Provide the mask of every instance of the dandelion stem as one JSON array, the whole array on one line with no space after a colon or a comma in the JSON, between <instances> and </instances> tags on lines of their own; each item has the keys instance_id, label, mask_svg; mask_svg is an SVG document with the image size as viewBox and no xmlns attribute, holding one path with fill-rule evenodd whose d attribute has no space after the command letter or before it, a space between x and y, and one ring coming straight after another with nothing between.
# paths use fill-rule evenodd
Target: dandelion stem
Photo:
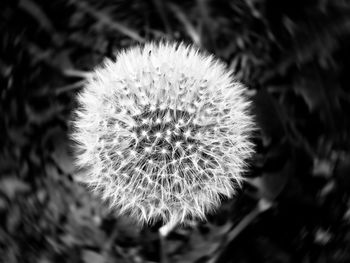
<instances>
[{"instance_id":1,"label":"dandelion stem","mask_svg":"<svg viewBox=\"0 0 350 263\"><path fill-rule=\"evenodd\" d=\"M211 259L208 263L213 263L217 262L221 254L235 238L253 222L259 215L272 207L273 203L270 201L266 199L260 199L255 208L251 211L228 233L225 241L217 252Z\"/></svg>"},{"instance_id":2,"label":"dandelion stem","mask_svg":"<svg viewBox=\"0 0 350 263\"><path fill-rule=\"evenodd\" d=\"M175 228L178 222L176 221L169 221L169 222L158 229L159 233L160 243L161 263L167 263L169 262L167 256L166 245L166 241L167 237L171 231Z\"/></svg>"}]
</instances>

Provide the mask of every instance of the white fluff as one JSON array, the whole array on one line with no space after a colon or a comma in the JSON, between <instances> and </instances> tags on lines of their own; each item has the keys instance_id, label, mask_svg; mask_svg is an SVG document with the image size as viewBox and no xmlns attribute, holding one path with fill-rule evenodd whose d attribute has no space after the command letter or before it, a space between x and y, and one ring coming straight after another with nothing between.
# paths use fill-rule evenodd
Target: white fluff
<instances>
[{"instance_id":1,"label":"white fluff","mask_svg":"<svg viewBox=\"0 0 350 263\"><path fill-rule=\"evenodd\" d=\"M115 209L120 213L127 214L140 223L153 223L159 220L183 223L187 219L205 219L205 214L220 206L220 196L231 197L243 180L242 175L246 167L246 159L254 152L250 137L254 125L249 110L249 104L244 95L244 86L233 78L232 73L226 69L225 65L211 56L201 54L195 47L172 43L149 43L142 46L134 47L118 53L114 60L106 60L104 64L93 72L78 97L79 105L75 112L73 138L76 142L76 164L86 170L84 181Z\"/></svg>"}]
</instances>

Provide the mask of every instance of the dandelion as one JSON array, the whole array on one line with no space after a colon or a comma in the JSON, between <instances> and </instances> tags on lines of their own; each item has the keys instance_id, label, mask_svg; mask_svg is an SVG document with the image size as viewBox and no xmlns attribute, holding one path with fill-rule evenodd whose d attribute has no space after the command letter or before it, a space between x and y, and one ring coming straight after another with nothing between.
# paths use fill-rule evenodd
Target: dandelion
<instances>
[{"instance_id":1,"label":"dandelion","mask_svg":"<svg viewBox=\"0 0 350 263\"><path fill-rule=\"evenodd\" d=\"M84 181L120 214L126 214L141 224L161 221L165 223L174 222L183 223L190 219L205 219L206 215L218 207L222 197L232 197L242 182L247 160L253 152L253 146L249 139L254 126L249 110L249 102L244 95L245 87L233 78L232 74L221 62L209 55L202 54L198 49L183 44L167 43L149 43L142 46L133 47L117 54L114 60L107 60L88 77L85 85L78 97L78 106L74 114L72 138L76 141L76 165L85 169Z\"/></svg>"}]
</instances>

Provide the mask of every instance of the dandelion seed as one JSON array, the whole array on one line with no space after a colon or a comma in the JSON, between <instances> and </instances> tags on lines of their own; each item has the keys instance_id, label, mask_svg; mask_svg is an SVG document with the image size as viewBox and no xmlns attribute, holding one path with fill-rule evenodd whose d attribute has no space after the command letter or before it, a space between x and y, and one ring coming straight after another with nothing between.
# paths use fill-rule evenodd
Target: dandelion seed
<instances>
[{"instance_id":1,"label":"dandelion seed","mask_svg":"<svg viewBox=\"0 0 350 263\"><path fill-rule=\"evenodd\" d=\"M235 80L231 72L227 70L224 64L210 56L201 54L196 48L174 43L151 43L128 49L117 54L115 60L106 60L104 64L96 69L87 80L84 88L77 98L78 104L73 122L74 129L71 136L76 142L76 164L86 170L85 182L118 212L128 215L137 222L153 224L158 221L183 223L188 219L205 219L206 214L216 209L220 204L220 196L232 197L242 182L247 159L253 154L253 146L250 139L254 127L252 118L249 112L249 103L244 95L245 87Z\"/></svg>"},{"instance_id":2,"label":"dandelion seed","mask_svg":"<svg viewBox=\"0 0 350 263\"><path fill-rule=\"evenodd\" d=\"M145 152L150 153L152 152L152 148L150 147L145 147Z\"/></svg>"},{"instance_id":3,"label":"dandelion seed","mask_svg":"<svg viewBox=\"0 0 350 263\"><path fill-rule=\"evenodd\" d=\"M187 140L191 135L191 131L189 128L185 133L184 131L184 135Z\"/></svg>"},{"instance_id":4,"label":"dandelion seed","mask_svg":"<svg viewBox=\"0 0 350 263\"><path fill-rule=\"evenodd\" d=\"M178 148L181 146L182 142L180 141L176 141L175 143L175 147Z\"/></svg>"}]
</instances>

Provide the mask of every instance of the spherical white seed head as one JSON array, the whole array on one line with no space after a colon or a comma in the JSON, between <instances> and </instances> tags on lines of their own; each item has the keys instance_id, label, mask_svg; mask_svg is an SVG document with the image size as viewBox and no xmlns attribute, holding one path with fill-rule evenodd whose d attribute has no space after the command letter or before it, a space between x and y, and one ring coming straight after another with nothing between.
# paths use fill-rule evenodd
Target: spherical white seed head
<instances>
[{"instance_id":1,"label":"spherical white seed head","mask_svg":"<svg viewBox=\"0 0 350 263\"><path fill-rule=\"evenodd\" d=\"M158 221L183 223L188 219L205 219L205 215L219 206L221 196L231 197L243 179L242 174L246 168L246 160L253 152L253 146L250 139L253 128L253 121L249 111L249 103L244 94L244 86L233 78L232 73L226 69L225 65L211 56L201 54L195 47L169 43L151 43L128 49L117 54L115 60L107 60L91 74L84 88L78 97L78 106L74 114L72 138L76 141L76 162L79 167L85 168L86 174L83 180L114 208L120 213L128 215L140 223L154 223Z\"/></svg>"}]
</instances>

